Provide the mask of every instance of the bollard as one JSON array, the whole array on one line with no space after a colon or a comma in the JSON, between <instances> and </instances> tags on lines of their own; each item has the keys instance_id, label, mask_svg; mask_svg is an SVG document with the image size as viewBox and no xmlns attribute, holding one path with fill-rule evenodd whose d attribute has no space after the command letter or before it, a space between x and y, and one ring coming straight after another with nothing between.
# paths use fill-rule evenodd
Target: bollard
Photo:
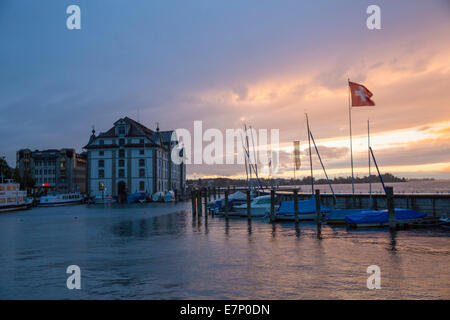
<instances>
[{"instance_id":1,"label":"bollard","mask_svg":"<svg viewBox=\"0 0 450 320\"><path fill-rule=\"evenodd\" d=\"M395 208L393 194L393 187L386 187L386 199L387 207L389 215L389 222L391 227L395 226L394 225L395 215Z\"/></svg>"},{"instance_id":2,"label":"bollard","mask_svg":"<svg viewBox=\"0 0 450 320\"><path fill-rule=\"evenodd\" d=\"M316 191L315 189L316 206L316 220L317 224L321 224L321 216L320 195L320 191L318 188Z\"/></svg>"},{"instance_id":3,"label":"bollard","mask_svg":"<svg viewBox=\"0 0 450 320\"><path fill-rule=\"evenodd\" d=\"M225 193L225 217L228 218L228 200L229 190L226 190Z\"/></svg>"},{"instance_id":4,"label":"bollard","mask_svg":"<svg viewBox=\"0 0 450 320\"><path fill-rule=\"evenodd\" d=\"M271 191L271 198L270 215L270 220L271 222L275 220L275 192L273 188Z\"/></svg>"},{"instance_id":5,"label":"bollard","mask_svg":"<svg viewBox=\"0 0 450 320\"><path fill-rule=\"evenodd\" d=\"M295 223L297 223L299 222L299 218L298 201L298 191L296 188L294 191L294 209L295 219Z\"/></svg>"},{"instance_id":6,"label":"bollard","mask_svg":"<svg viewBox=\"0 0 450 320\"><path fill-rule=\"evenodd\" d=\"M251 219L251 204L250 193L250 189L248 189L247 192L247 216L250 221Z\"/></svg>"}]
</instances>

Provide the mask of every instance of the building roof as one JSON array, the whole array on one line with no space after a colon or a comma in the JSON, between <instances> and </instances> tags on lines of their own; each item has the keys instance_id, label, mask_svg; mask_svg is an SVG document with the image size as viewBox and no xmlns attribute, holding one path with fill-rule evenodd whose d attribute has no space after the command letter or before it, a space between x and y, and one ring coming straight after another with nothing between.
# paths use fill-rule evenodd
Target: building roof
<instances>
[{"instance_id":1,"label":"building roof","mask_svg":"<svg viewBox=\"0 0 450 320\"><path fill-rule=\"evenodd\" d=\"M126 122L129 126L128 132L124 137L145 137L149 139L154 146L166 147L164 146L170 143L171 137L173 130L167 131L159 131L159 129L156 131L151 130L140 123L128 117L125 117L118 120L114 123L114 126L105 132L101 132L96 138L94 133L89 141L89 143L83 148L88 149L95 140L99 138L112 138L117 137L115 127L118 122L122 121Z\"/></svg>"}]
</instances>

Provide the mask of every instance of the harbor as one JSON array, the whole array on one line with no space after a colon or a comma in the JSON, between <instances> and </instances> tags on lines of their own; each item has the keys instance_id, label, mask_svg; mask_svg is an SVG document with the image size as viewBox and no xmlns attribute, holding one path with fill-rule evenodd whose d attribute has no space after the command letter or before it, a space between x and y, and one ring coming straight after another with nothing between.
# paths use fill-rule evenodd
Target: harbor
<instances>
[{"instance_id":1,"label":"harbor","mask_svg":"<svg viewBox=\"0 0 450 320\"><path fill-rule=\"evenodd\" d=\"M0 301L18 310L15 300L29 300L49 311L47 300L65 300L71 310L91 315L73 304L76 299L87 305L101 299L99 314L136 311L135 305L141 304L144 313L173 319L208 318L285 318L311 312L360 315L347 301L329 303L330 308L313 300L365 300L363 310L381 310L383 304L366 300L440 300L443 307L450 298L450 47L447 37L450 32L450 1L354 1L132 1L5 1L0 1L2 50L0 84ZM422 303L401 303L400 312L428 308ZM118 300L158 300L139 303ZM435 312L435 301L428 301Z\"/></svg>"},{"instance_id":2,"label":"harbor","mask_svg":"<svg viewBox=\"0 0 450 320\"><path fill-rule=\"evenodd\" d=\"M1 299L285 299L449 299L448 283L449 273L449 231L443 228L399 230L381 229L348 229L344 226L322 225L319 230L315 222L283 222L268 223L261 219L225 219L212 215L192 216L191 203L187 201L175 204L155 203L123 205L116 204L94 205L79 205L28 210L0 216L0 263L4 276L0 284ZM66 290L67 265L79 265L82 273L81 290ZM376 264L381 268L381 290L368 290L366 267Z\"/></svg>"}]
</instances>

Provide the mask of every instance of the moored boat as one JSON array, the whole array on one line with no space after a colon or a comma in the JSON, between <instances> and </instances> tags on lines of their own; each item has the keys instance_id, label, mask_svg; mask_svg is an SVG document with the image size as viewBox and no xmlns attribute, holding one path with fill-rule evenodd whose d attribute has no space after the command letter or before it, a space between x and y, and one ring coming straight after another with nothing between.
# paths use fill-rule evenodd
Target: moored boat
<instances>
[{"instance_id":1,"label":"moored boat","mask_svg":"<svg viewBox=\"0 0 450 320\"><path fill-rule=\"evenodd\" d=\"M43 207L68 205L81 204L83 200L83 196L78 192L72 192L68 193L52 193L41 197L38 206Z\"/></svg>"},{"instance_id":2,"label":"moored boat","mask_svg":"<svg viewBox=\"0 0 450 320\"><path fill-rule=\"evenodd\" d=\"M164 198L164 202L171 202L175 201L175 193L173 191L169 191L165 193Z\"/></svg>"},{"instance_id":3,"label":"moored boat","mask_svg":"<svg viewBox=\"0 0 450 320\"><path fill-rule=\"evenodd\" d=\"M298 216L299 220L316 220L316 201L314 195L310 199L306 200L298 200ZM295 214L294 201L282 201L278 211L276 213L275 219L283 221L295 221ZM331 211L327 206L321 204L320 209L322 213L327 213Z\"/></svg>"},{"instance_id":4,"label":"moored boat","mask_svg":"<svg viewBox=\"0 0 450 320\"><path fill-rule=\"evenodd\" d=\"M155 192L152 196L152 201L155 202L160 202L164 201L164 193L162 192Z\"/></svg>"},{"instance_id":5,"label":"moored boat","mask_svg":"<svg viewBox=\"0 0 450 320\"><path fill-rule=\"evenodd\" d=\"M373 209L365 208L363 209L339 209L331 210L331 212L327 214L325 219L328 224L344 224L346 223L345 219L347 215L355 213L359 213L365 211L370 211Z\"/></svg>"},{"instance_id":6,"label":"moored boat","mask_svg":"<svg viewBox=\"0 0 450 320\"><path fill-rule=\"evenodd\" d=\"M20 184L16 183L11 180L6 180L6 182L0 184L0 213L21 210L30 208L32 205L32 200L27 198L27 192L20 190Z\"/></svg>"},{"instance_id":7,"label":"moored boat","mask_svg":"<svg viewBox=\"0 0 450 320\"><path fill-rule=\"evenodd\" d=\"M270 210L271 202L271 196L269 195L263 195L265 196L260 196L253 199L250 204L251 214L252 217L263 217L266 213L267 210ZM233 211L237 212L240 216L247 217L247 203L242 204L233 206ZM278 208L278 206L275 207Z\"/></svg>"},{"instance_id":8,"label":"moored boat","mask_svg":"<svg viewBox=\"0 0 450 320\"><path fill-rule=\"evenodd\" d=\"M357 213L348 214L345 219L346 223L351 227L381 227L388 226L390 222L389 219L389 214L388 210L371 210L369 211L364 211ZM419 212L410 209L394 208L395 218L392 222L401 224L412 223L416 222L421 219L426 218L428 214Z\"/></svg>"}]
</instances>

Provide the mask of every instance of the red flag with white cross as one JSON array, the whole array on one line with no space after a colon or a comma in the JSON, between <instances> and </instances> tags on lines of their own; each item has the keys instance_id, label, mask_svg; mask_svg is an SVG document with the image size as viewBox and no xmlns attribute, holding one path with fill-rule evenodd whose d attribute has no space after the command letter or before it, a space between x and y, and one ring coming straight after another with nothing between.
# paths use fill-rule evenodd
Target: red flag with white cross
<instances>
[{"instance_id":1,"label":"red flag with white cross","mask_svg":"<svg viewBox=\"0 0 450 320\"><path fill-rule=\"evenodd\" d=\"M375 102L370 99L373 95L365 86L354 82L352 82L348 81L351 93L351 101L352 101L351 105L354 106L375 106Z\"/></svg>"}]
</instances>

